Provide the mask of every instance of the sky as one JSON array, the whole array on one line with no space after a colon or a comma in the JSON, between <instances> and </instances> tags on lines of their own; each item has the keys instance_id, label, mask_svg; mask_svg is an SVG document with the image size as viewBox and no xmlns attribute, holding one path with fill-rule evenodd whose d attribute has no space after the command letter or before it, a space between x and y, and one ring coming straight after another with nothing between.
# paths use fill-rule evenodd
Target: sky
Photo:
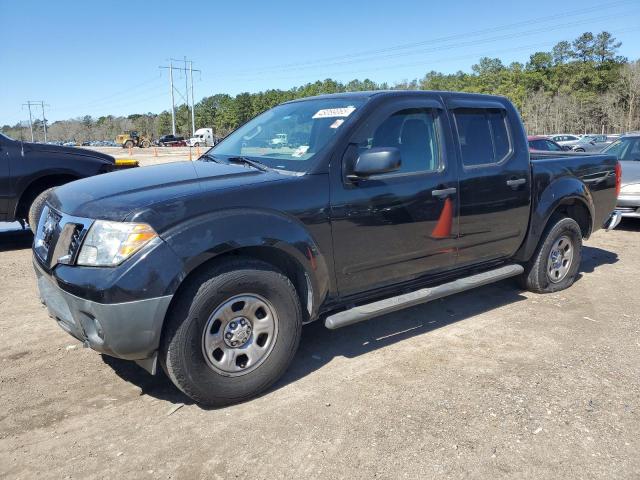
<instances>
[{"instance_id":1,"label":"sky","mask_svg":"<svg viewBox=\"0 0 640 480\"><path fill-rule=\"evenodd\" d=\"M328 77L342 81L369 78L377 82L397 82L421 77L431 69L443 72L469 71L481 56L500 57L506 65L513 61L526 62L531 52L549 50L557 41L574 39L584 31L609 31L623 43L619 53L632 59L640 58L640 0L539 0L535 2L506 0L406 1L402 0L244 1L140 1L0 0L0 126L28 120L28 111L22 104L29 100L46 102L46 115L50 122L85 115L120 115L167 110L171 105L168 71L158 67L169 65L169 58L193 60L193 68L201 70L193 75L195 100L217 93L255 92L272 88L288 88ZM179 71L174 72L176 103L183 103L185 76ZM33 117L43 117L38 108Z\"/></svg>"}]
</instances>

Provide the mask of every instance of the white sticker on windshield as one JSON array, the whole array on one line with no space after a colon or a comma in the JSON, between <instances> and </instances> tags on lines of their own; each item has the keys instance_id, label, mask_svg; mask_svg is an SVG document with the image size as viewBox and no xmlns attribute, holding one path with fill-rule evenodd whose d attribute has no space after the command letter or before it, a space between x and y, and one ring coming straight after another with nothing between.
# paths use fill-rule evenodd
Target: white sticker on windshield
<instances>
[{"instance_id":1,"label":"white sticker on windshield","mask_svg":"<svg viewBox=\"0 0 640 480\"><path fill-rule=\"evenodd\" d=\"M336 119L330 126L330 128L335 129L336 129L342 125L343 122L344 124L344 119L340 118L338 119Z\"/></svg>"},{"instance_id":2,"label":"white sticker on windshield","mask_svg":"<svg viewBox=\"0 0 640 480\"><path fill-rule=\"evenodd\" d=\"M297 158L301 157L308 151L309 147L309 146L304 145L299 147L290 155L293 157Z\"/></svg>"},{"instance_id":3,"label":"white sticker on windshield","mask_svg":"<svg viewBox=\"0 0 640 480\"><path fill-rule=\"evenodd\" d=\"M315 113L312 118L315 119L324 118L347 117L357 108L350 106L349 107L326 109L322 109Z\"/></svg>"}]
</instances>

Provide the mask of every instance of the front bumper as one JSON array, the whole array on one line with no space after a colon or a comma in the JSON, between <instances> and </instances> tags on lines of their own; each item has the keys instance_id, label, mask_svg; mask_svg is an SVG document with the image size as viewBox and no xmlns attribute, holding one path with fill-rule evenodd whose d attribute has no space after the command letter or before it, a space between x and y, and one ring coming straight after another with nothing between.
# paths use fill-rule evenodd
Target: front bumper
<instances>
[{"instance_id":1,"label":"front bumper","mask_svg":"<svg viewBox=\"0 0 640 480\"><path fill-rule=\"evenodd\" d=\"M33 262L37 278L38 287L41 300L48 310L50 316L55 319L61 328L94 350L119 358L136 361L152 372L155 368L155 356L159 345L163 321L173 295L119 303L105 304L92 301L76 296L60 288L52 277L46 273L34 258ZM153 359L153 369L150 365L149 359Z\"/></svg>"}]
</instances>

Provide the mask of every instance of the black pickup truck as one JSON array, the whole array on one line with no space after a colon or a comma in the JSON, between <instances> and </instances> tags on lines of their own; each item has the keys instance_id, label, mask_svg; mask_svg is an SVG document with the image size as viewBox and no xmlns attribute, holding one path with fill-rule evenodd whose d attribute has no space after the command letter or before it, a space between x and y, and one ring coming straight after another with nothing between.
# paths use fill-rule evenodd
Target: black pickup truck
<instances>
[{"instance_id":1,"label":"black pickup truck","mask_svg":"<svg viewBox=\"0 0 640 480\"><path fill-rule=\"evenodd\" d=\"M561 290L572 285L580 264L582 241L600 227L614 228L620 218L613 213L621 174L615 156L564 154L530 157L523 125L515 108L505 98L460 93L395 91L329 95L293 101L278 106L252 119L195 162L180 162L93 177L58 188L51 195L40 220L34 244L34 262L41 298L61 327L94 350L134 361L154 374L159 364L182 391L204 405L222 405L247 399L268 387L282 375L296 352L303 324L321 319L332 329L509 277L517 277L525 288L541 293ZM295 146L274 139L297 138Z\"/></svg>"},{"instance_id":2,"label":"black pickup truck","mask_svg":"<svg viewBox=\"0 0 640 480\"><path fill-rule=\"evenodd\" d=\"M26 221L34 231L46 197L53 188L75 180L115 170L117 166L113 157L91 150L47 144L30 143L12 139L0 133L0 221L19 221L24 225Z\"/></svg>"}]
</instances>

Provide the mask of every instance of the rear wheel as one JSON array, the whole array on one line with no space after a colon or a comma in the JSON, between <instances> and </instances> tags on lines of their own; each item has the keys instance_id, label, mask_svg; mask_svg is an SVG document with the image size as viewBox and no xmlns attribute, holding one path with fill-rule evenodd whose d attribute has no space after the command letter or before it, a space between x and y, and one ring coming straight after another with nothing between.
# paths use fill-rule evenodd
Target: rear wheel
<instances>
[{"instance_id":1,"label":"rear wheel","mask_svg":"<svg viewBox=\"0 0 640 480\"><path fill-rule=\"evenodd\" d=\"M134 142L132 140L128 140L123 144L123 148L132 148L134 146Z\"/></svg>"},{"instance_id":2,"label":"rear wheel","mask_svg":"<svg viewBox=\"0 0 640 480\"><path fill-rule=\"evenodd\" d=\"M152 145L151 144L149 140L145 140L140 144L141 148L148 148Z\"/></svg>"},{"instance_id":3,"label":"rear wheel","mask_svg":"<svg viewBox=\"0 0 640 480\"><path fill-rule=\"evenodd\" d=\"M566 217L554 216L550 221L531 260L525 266L525 271L520 280L521 286L531 291L539 293L547 293L559 291L567 288L574 283L581 261L582 239L581 229L575 220Z\"/></svg>"},{"instance_id":4,"label":"rear wheel","mask_svg":"<svg viewBox=\"0 0 640 480\"><path fill-rule=\"evenodd\" d=\"M254 396L266 389L284 373L297 349L301 333L302 313L296 290L287 277L266 263L246 258L240 258L210 268L189 283L181 293L170 313L163 337L161 359L166 372L175 385L198 403L213 406L221 406L242 401Z\"/></svg>"}]
</instances>

